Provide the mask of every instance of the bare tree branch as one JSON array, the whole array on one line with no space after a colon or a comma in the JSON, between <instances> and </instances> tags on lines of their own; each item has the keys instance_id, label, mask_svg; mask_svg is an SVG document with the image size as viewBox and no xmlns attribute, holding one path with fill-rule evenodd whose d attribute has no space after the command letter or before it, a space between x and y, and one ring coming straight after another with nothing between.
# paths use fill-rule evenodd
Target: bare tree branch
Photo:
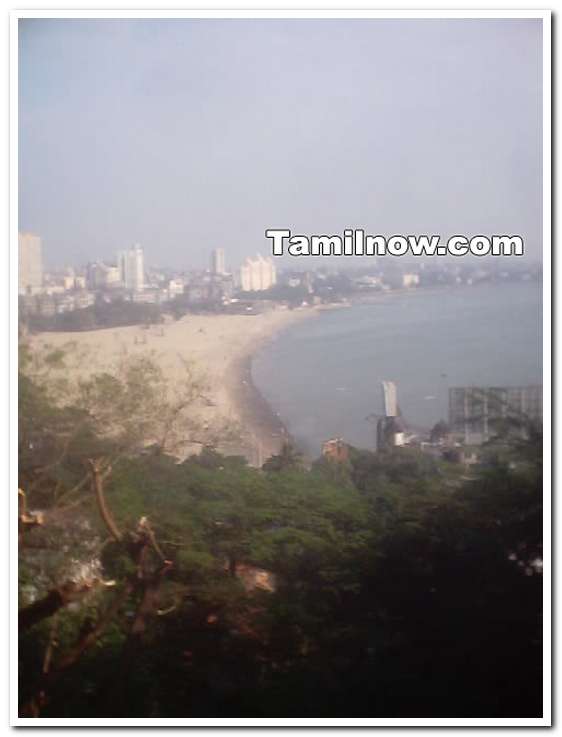
<instances>
[{"instance_id":1,"label":"bare tree branch","mask_svg":"<svg viewBox=\"0 0 562 737\"><path fill-rule=\"evenodd\" d=\"M110 471L110 467L105 469L105 475L102 474L101 463L98 459L94 460L90 459L89 462L93 481L93 485L100 514L110 533L117 542L122 541L122 535L115 522L107 504L105 498L103 486L103 481L105 477Z\"/></svg>"}]
</instances>

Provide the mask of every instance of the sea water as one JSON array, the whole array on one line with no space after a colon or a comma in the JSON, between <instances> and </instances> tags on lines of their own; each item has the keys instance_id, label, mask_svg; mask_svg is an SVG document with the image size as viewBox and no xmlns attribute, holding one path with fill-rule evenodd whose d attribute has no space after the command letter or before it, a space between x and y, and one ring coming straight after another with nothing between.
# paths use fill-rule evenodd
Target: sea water
<instances>
[{"instance_id":1,"label":"sea water","mask_svg":"<svg viewBox=\"0 0 562 737\"><path fill-rule=\"evenodd\" d=\"M359 447L373 448L377 416L383 412L381 380L396 382L399 407L407 425L413 429L430 428L436 421L448 418L448 389L455 386L516 386L542 383L542 330L541 285L535 281L426 290L383 295L376 302L320 312L317 317L294 324L261 349L253 361L252 374L255 385L278 415L298 444L309 454L318 456L322 440L338 436Z\"/></svg>"}]
</instances>

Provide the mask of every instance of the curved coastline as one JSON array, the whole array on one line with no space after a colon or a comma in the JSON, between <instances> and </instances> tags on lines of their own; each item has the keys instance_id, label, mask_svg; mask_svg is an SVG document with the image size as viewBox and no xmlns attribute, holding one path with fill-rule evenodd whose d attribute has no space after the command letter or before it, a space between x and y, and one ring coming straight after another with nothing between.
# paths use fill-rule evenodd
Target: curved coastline
<instances>
[{"instance_id":1,"label":"curved coastline","mask_svg":"<svg viewBox=\"0 0 562 737\"><path fill-rule=\"evenodd\" d=\"M285 442L296 443L280 415L259 390L253 378L252 369L254 359L258 351L296 322L302 319L320 315L324 312L351 306L348 302L318 305L305 308L299 308L283 313L292 317L278 325L266 335L259 338L242 354L233 359L231 367L235 381L230 390L233 401L236 405L237 413L241 421L248 430L244 454L250 464L260 467L267 458L278 453Z\"/></svg>"},{"instance_id":2,"label":"curved coastline","mask_svg":"<svg viewBox=\"0 0 562 737\"><path fill-rule=\"evenodd\" d=\"M231 455L243 455L251 465L261 466L268 457L277 453L289 435L282 421L254 384L252 377L252 361L256 351L280 332L296 322L317 315L321 310L315 306L291 310L275 309L253 315L188 315L180 320L146 330L138 326L76 332L49 332L33 335L30 340L32 347L68 348L72 357L67 367L75 379L98 371L111 371L122 358L149 355L159 366L172 387L180 384L185 377L186 363L193 365L206 384L207 403L197 411L202 425L218 428L214 444L220 452ZM183 458L199 449L187 440L176 454Z\"/></svg>"},{"instance_id":3,"label":"curved coastline","mask_svg":"<svg viewBox=\"0 0 562 737\"><path fill-rule=\"evenodd\" d=\"M253 351L233 359L230 365L232 376L231 387L228 389L240 424L244 429L244 454L250 464L259 467L271 456L279 452L284 442L290 438L287 429L273 408L257 388L253 381L252 374L252 364L255 352Z\"/></svg>"},{"instance_id":4,"label":"curved coastline","mask_svg":"<svg viewBox=\"0 0 562 737\"><path fill-rule=\"evenodd\" d=\"M251 465L259 467L271 456L278 454L285 442L294 442L289 431L278 413L260 391L253 380L252 369L254 359L258 351L297 321L319 315L326 307L309 307L276 313L287 316L269 329L252 341L245 350L232 357L228 369L229 378L226 383L226 388L233 405L234 413L244 430L242 453Z\"/></svg>"}]
</instances>

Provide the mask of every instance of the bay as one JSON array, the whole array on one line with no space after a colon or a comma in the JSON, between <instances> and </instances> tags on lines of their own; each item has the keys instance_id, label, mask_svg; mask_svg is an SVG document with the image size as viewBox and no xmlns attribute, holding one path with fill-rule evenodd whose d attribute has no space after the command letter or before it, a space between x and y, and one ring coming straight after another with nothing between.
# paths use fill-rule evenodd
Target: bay
<instances>
[{"instance_id":1,"label":"bay","mask_svg":"<svg viewBox=\"0 0 562 737\"><path fill-rule=\"evenodd\" d=\"M253 359L252 375L255 385L276 412L300 447L313 457L319 455L322 440L339 436L357 447L374 448L375 415L382 413L382 380L393 380L397 385L399 406L407 425L413 429L430 428L436 421L448 418L448 390L454 386L515 386L542 383L542 337L541 284L534 281L385 294L370 304L354 304L346 308L323 311L316 318L296 323L262 348Z\"/></svg>"}]
</instances>

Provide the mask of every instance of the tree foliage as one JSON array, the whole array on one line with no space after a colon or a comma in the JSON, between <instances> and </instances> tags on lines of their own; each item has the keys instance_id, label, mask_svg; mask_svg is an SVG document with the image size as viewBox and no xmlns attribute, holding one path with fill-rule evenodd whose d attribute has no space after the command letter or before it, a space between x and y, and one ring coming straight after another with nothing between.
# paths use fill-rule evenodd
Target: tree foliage
<instances>
[{"instance_id":1,"label":"tree foliage","mask_svg":"<svg viewBox=\"0 0 562 737\"><path fill-rule=\"evenodd\" d=\"M38 362L23 349L20 383L20 480L28 514L40 509L45 520L22 530L20 553L21 640L20 645L20 713L44 717L268 717L537 717L541 711L542 474L539 430L499 440L483 452L483 461L468 477L461 466L439 462L409 447L374 453L353 449L347 464L319 462L306 470L290 445L257 470L239 457L224 457L210 446L181 462L162 443L163 429L190 428L200 387L193 381L183 409L174 414L161 374L148 362L125 364L116 373L91 376L71 386L64 378L65 354L52 351Z\"/></svg>"},{"instance_id":2,"label":"tree foliage","mask_svg":"<svg viewBox=\"0 0 562 737\"><path fill-rule=\"evenodd\" d=\"M98 329L136 325L147 325L160 323L163 319L160 305L145 303L139 303L124 299L118 300L113 299L110 303L99 299L94 305L83 308L49 316L34 314L25 315L25 310L20 310L20 316L23 312L23 319L32 331L52 331L75 332Z\"/></svg>"}]
</instances>

